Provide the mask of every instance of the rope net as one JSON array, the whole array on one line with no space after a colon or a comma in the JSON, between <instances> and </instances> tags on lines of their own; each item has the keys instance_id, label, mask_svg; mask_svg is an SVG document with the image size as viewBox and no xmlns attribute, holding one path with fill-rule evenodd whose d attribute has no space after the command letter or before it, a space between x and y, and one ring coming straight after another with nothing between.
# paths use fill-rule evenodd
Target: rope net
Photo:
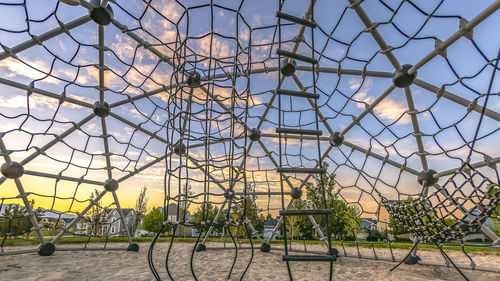
<instances>
[{"instance_id":1,"label":"rope net","mask_svg":"<svg viewBox=\"0 0 500 281\"><path fill-rule=\"evenodd\" d=\"M220 237L230 242L226 249L246 248L269 252L271 240L284 238L284 251L298 239L318 239L324 241L328 255L333 255L330 247L339 247L338 255L381 259L373 245L373 255L362 254L357 246L382 244L409 237L418 243L467 245L462 239L481 230L493 245L499 242L497 228L499 177L497 165L500 158L495 142L500 136L498 54L500 43L494 34L500 1L481 3L443 0L425 4L414 1L242 1L49 1L42 6L34 1L0 1L0 92L0 146L3 160L0 194L1 254L9 253L8 240L19 235L36 236L36 251L75 234L89 237L86 242L99 241L106 250L109 236L127 236L130 250L135 229L127 227L132 210L120 207L134 204L126 197L139 185L148 185L163 206L164 233L197 238L190 259L192 264L200 252L211 248L209 237ZM330 209L330 216L279 217L280 211ZM242 279L253 258L236 270ZM154 265L152 249L149 256L156 279L163 275ZM175 272L166 265L169 278L178 279ZM231 276L237 255L227 273ZM162 256L171 257L171 247ZM389 260L396 261L391 249ZM478 268L472 259L469 267Z\"/></svg>"}]
</instances>

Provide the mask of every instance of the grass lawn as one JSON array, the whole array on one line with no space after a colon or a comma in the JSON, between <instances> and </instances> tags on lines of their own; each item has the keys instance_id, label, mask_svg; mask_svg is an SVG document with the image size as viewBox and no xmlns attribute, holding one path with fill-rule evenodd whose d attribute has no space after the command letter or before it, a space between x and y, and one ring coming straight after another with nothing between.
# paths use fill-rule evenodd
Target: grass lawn
<instances>
[{"instance_id":1,"label":"grass lawn","mask_svg":"<svg viewBox=\"0 0 500 281\"><path fill-rule=\"evenodd\" d=\"M343 244L345 246L356 246L356 244L361 247L389 248L389 244L382 242L364 242L344 241L343 243L339 241L332 241L335 246L339 247ZM500 256L500 248L495 248L487 247L488 244L475 243L474 246L465 246L466 251L468 252L492 254ZM25 235L23 238L10 238L5 240L4 246L19 246L38 245L39 241L35 238L30 236L27 240ZM56 244L82 244L90 240L88 237L80 236L75 236L73 237L64 237ZM392 242L391 247L395 249L409 249L414 245L410 242ZM110 243L127 243L127 237L108 237L107 242ZM461 245L450 245L452 244L443 246L444 250L462 251ZM133 238L133 241L137 243L151 242L154 237L142 237L138 238ZM176 242L194 243L197 238L185 238L175 237ZM89 243L102 243L106 242L106 237L92 237ZM431 250L438 250L435 245L425 244L420 244L419 247ZM323 244L323 241L313 240L305 240L306 245ZM160 237L158 240L159 243L169 242L172 237ZM224 242L224 239L218 238L209 238L208 242ZM270 243L276 245L283 245L283 240L274 240ZM305 242L302 240L295 240L291 243L301 244ZM239 242L244 243L249 243L249 239L240 239ZM252 241L255 245L259 245L258 241L254 239ZM231 244L232 242L229 238L225 241Z\"/></svg>"}]
</instances>

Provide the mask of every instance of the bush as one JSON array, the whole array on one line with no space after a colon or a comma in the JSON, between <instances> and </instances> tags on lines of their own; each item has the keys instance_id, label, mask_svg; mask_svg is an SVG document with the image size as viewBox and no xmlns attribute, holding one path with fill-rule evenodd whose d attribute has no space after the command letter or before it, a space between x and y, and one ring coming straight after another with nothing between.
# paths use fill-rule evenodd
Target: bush
<instances>
[{"instance_id":1,"label":"bush","mask_svg":"<svg viewBox=\"0 0 500 281\"><path fill-rule=\"evenodd\" d=\"M471 239L463 242L470 243L482 243L483 241L483 239L479 238L475 239ZM488 242L490 243L492 242L491 239L490 239L487 237L485 237L484 242Z\"/></svg>"},{"instance_id":2,"label":"bush","mask_svg":"<svg viewBox=\"0 0 500 281\"><path fill-rule=\"evenodd\" d=\"M18 205L12 204L5 208L5 211L2 218L0 218L0 234L3 236L14 236L25 234L29 235L32 230L33 225L28 215L25 207ZM39 214L35 213L36 218L39 220Z\"/></svg>"},{"instance_id":3,"label":"bush","mask_svg":"<svg viewBox=\"0 0 500 281\"><path fill-rule=\"evenodd\" d=\"M375 230L368 230L369 236L368 234L367 241L379 241L383 240L383 236L379 231Z\"/></svg>"}]
</instances>

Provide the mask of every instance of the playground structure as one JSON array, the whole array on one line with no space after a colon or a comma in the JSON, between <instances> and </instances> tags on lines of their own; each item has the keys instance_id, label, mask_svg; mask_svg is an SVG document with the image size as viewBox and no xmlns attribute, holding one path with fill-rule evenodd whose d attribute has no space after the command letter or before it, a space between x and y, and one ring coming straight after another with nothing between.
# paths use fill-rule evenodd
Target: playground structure
<instances>
[{"instance_id":1,"label":"playground structure","mask_svg":"<svg viewBox=\"0 0 500 281\"><path fill-rule=\"evenodd\" d=\"M357 210L359 218L372 219L380 229L388 229L391 217L415 237L414 247L403 261L378 255L364 256L358 253L355 257L400 262L430 264L417 256L419 243L433 243L443 252L444 264L460 268L499 271L474 264L455 264L442 249L444 243L468 244L461 239L480 230L497 246L500 240L485 224L499 203L498 153L495 140L499 140L498 66L500 43L494 39L494 15L498 15L500 0L479 7L442 1L424 5L405 0L394 4L389 1L264 1L258 4L240 0L235 3L172 1L135 2L66 0L54 3L31 17L30 4L0 3L4 8L25 13L28 28L3 28L1 60L25 66L25 73L0 72L1 88L23 103L0 112L3 124L0 147L4 159L2 184L1 205L21 203L41 244L37 248L12 252L3 247L1 255L34 252L48 256L59 250L90 250L86 243L81 247L54 246L93 210L116 208L122 225L126 224L119 200L119 191L132 179L152 169L164 186L164 206L174 203L181 207L202 210L201 224L196 225L179 207L176 214L165 213L165 227L170 226L174 234L179 226L201 227L190 263L200 251L211 250L207 238L218 228L235 243L229 250L249 248L265 252L282 250L291 280L294 261L330 262L330 281L335 260L348 255L342 246L334 246L332 241L343 242L341 237L332 236L330 223L346 215L335 212L328 202L341 201ZM309 220L315 235L325 243L325 251L290 255L287 218L299 216ZM75 216L50 241L45 238L30 200L43 201L50 198L49 211ZM279 215L278 222L265 240L248 215L254 203L260 214ZM318 205L310 206L307 185L319 185ZM48 179L52 188L27 187L32 177ZM284 247L271 247L270 242L282 227ZM127 250L137 251L127 227L121 234L129 239ZM325 193L328 176L333 174L334 194ZM152 272L158 280L162 278L153 264L152 244L149 256ZM208 205L219 207L215 218L209 218ZM251 238L249 246L237 246L236 239ZM243 227L244 235L236 238L231 230ZM99 191L91 200L89 192L95 185ZM46 63L34 66L36 57ZM387 243L355 241L360 244ZM115 234L108 228L106 238ZM105 244L98 249L114 249ZM360 227L348 231L358 234ZM166 220L174 214L176 221Z\"/></svg>"}]
</instances>

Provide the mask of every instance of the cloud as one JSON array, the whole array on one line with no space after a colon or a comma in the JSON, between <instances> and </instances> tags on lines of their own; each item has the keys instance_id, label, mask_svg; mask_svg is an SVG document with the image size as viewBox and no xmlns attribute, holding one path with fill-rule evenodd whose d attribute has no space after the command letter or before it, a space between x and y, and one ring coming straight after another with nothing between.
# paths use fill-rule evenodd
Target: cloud
<instances>
[{"instance_id":1,"label":"cloud","mask_svg":"<svg viewBox=\"0 0 500 281\"><path fill-rule=\"evenodd\" d=\"M47 109L54 110L59 106L59 100L34 93L29 98L29 106L31 110L43 110ZM17 95L10 97L0 96L0 107L4 108L17 109L21 109L27 108L28 100L26 96L22 95ZM91 100L84 97L69 94L68 96L74 99L86 102L91 103ZM82 106L68 102L64 102L60 105L63 107L74 108L82 108Z\"/></svg>"},{"instance_id":2,"label":"cloud","mask_svg":"<svg viewBox=\"0 0 500 281\"><path fill-rule=\"evenodd\" d=\"M351 78L348 80L349 88L352 90L357 90L362 86L362 82L364 82L360 79L355 78ZM373 80L368 79L364 81L366 83L365 87L371 86L372 82L371 81Z\"/></svg>"},{"instance_id":3,"label":"cloud","mask_svg":"<svg viewBox=\"0 0 500 281\"><path fill-rule=\"evenodd\" d=\"M231 57L235 55L234 47L230 46L230 42L236 45L236 41L232 42L230 40L222 39L216 36L205 35L205 36L199 39L188 39L188 45L192 48L196 55L214 59L221 59ZM202 63L205 67L209 67L210 60L206 59ZM212 60L212 64L214 63Z\"/></svg>"},{"instance_id":4,"label":"cloud","mask_svg":"<svg viewBox=\"0 0 500 281\"><path fill-rule=\"evenodd\" d=\"M375 114L376 114L384 119L394 122L404 114L404 116L397 123L403 124L407 124L411 122L408 114L407 116L405 113L407 110L406 104L402 102L398 102L389 98L385 98L384 100L377 105L374 109ZM367 96L363 93L361 93L356 95L356 97L369 104L373 103L375 98L371 96ZM358 104L357 106L364 109L364 105Z\"/></svg>"},{"instance_id":5,"label":"cloud","mask_svg":"<svg viewBox=\"0 0 500 281\"><path fill-rule=\"evenodd\" d=\"M173 22L177 22L180 18L181 17L184 10L176 1L170 0L166 0L162 1L159 1L159 5L162 5L161 14Z\"/></svg>"},{"instance_id":6,"label":"cloud","mask_svg":"<svg viewBox=\"0 0 500 281\"><path fill-rule=\"evenodd\" d=\"M22 76L33 80L40 79L46 76L44 72L48 73L50 70L50 66L44 61L37 59L29 59L23 60L29 64L29 66L19 60L10 57L0 61L0 74L5 77L9 78ZM53 84L57 84L61 81L53 77L48 77L43 79L44 82ZM36 70L39 69L40 71Z\"/></svg>"},{"instance_id":7,"label":"cloud","mask_svg":"<svg viewBox=\"0 0 500 281\"><path fill-rule=\"evenodd\" d=\"M399 119L398 124L407 124L411 122L409 115L404 113L408 110L406 103L396 101L387 97L381 101L373 110L376 115L388 121L393 122ZM365 106L373 103L377 99L374 97L367 94L372 89L373 81L370 79L365 79L364 83L361 79L352 78L348 80L349 88L355 91L360 90L352 97L359 102L355 105L359 108L365 109ZM405 115L402 117L400 116Z\"/></svg>"}]
</instances>

